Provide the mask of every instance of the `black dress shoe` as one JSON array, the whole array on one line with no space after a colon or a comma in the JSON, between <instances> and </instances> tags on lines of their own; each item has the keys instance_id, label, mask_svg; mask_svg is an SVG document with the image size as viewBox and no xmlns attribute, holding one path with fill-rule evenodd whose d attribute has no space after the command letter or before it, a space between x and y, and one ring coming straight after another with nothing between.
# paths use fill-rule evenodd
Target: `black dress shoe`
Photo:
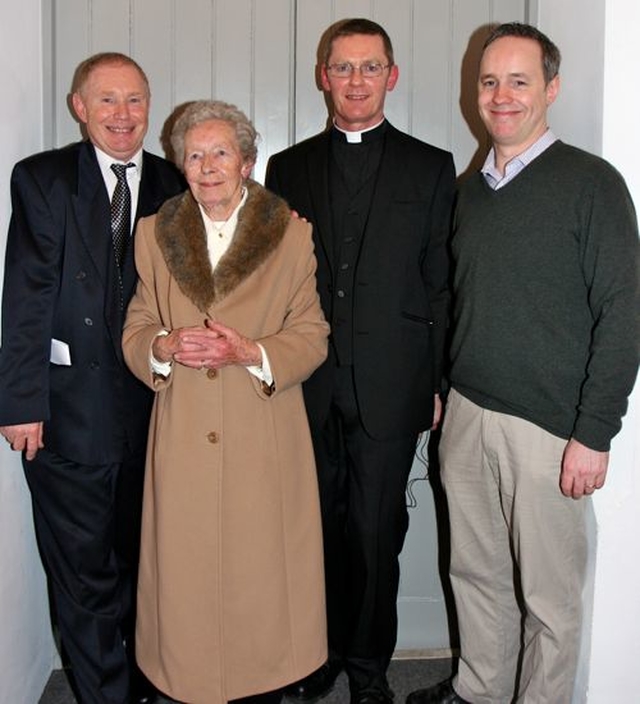
<instances>
[{"instance_id":1,"label":"black dress shoe","mask_svg":"<svg viewBox=\"0 0 640 704\"><path fill-rule=\"evenodd\" d=\"M157 701L157 695L154 691L154 693L150 693L140 694L134 695L131 700L132 704L155 704Z\"/></svg>"},{"instance_id":2,"label":"black dress shoe","mask_svg":"<svg viewBox=\"0 0 640 704\"><path fill-rule=\"evenodd\" d=\"M138 671L137 676L132 679L131 693L129 698L130 704L155 704L158 700L158 693L156 689L142 673Z\"/></svg>"},{"instance_id":3,"label":"black dress shoe","mask_svg":"<svg viewBox=\"0 0 640 704\"><path fill-rule=\"evenodd\" d=\"M338 665L327 662L318 669L306 677L286 687L284 691L286 697L294 700L311 704L321 699L329 693L334 688L335 682L342 668Z\"/></svg>"},{"instance_id":4,"label":"black dress shoe","mask_svg":"<svg viewBox=\"0 0 640 704\"><path fill-rule=\"evenodd\" d=\"M406 704L471 704L468 701L460 697L455 691L450 680L446 680L428 688L416 690L408 695L406 700Z\"/></svg>"},{"instance_id":5,"label":"black dress shoe","mask_svg":"<svg viewBox=\"0 0 640 704\"><path fill-rule=\"evenodd\" d=\"M379 689L373 689L369 690L364 690L351 696L351 704L392 704L393 700L393 693L391 690L383 691Z\"/></svg>"}]
</instances>

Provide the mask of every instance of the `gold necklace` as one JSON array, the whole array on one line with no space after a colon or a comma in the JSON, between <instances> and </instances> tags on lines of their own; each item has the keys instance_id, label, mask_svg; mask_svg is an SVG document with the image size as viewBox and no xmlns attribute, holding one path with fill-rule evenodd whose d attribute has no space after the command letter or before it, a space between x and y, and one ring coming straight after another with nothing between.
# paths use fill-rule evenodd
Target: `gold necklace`
<instances>
[{"instance_id":1,"label":"gold necklace","mask_svg":"<svg viewBox=\"0 0 640 704\"><path fill-rule=\"evenodd\" d=\"M230 219L228 218L223 221L215 221L211 220L211 224L215 233L216 233L221 240L225 236L224 229Z\"/></svg>"}]
</instances>

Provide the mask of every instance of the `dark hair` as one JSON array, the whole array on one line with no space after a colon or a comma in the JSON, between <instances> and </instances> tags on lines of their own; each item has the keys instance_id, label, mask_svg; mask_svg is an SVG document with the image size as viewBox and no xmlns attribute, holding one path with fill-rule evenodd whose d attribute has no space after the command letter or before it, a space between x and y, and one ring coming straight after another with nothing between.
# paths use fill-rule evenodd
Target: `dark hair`
<instances>
[{"instance_id":1,"label":"dark hair","mask_svg":"<svg viewBox=\"0 0 640 704\"><path fill-rule=\"evenodd\" d=\"M485 41L483 47L483 52L492 43L498 39L505 37L517 37L531 39L537 42L541 48L542 56L542 65L544 78L547 85L554 78L558 75L561 59L561 55L558 48L546 35L536 28L528 24L516 22L499 24L493 29Z\"/></svg>"},{"instance_id":2,"label":"dark hair","mask_svg":"<svg viewBox=\"0 0 640 704\"><path fill-rule=\"evenodd\" d=\"M199 100L188 104L176 120L170 135L171 144L174 154L174 160L179 169L183 170L185 138L187 131L198 124L212 120L218 120L228 123L234 128L240 152L245 163L255 163L257 155L257 145L258 135L252 123L242 111L234 105L218 100Z\"/></svg>"},{"instance_id":3,"label":"dark hair","mask_svg":"<svg viewBox=\"0 0 640 704\"><path fill-rule=\"evenodd\" d=\"M71 90L72 93L81 93L91 74L96 68L107 65L127 65L136 69L140 75L146 87L147 95L150 96L150 91L148 79L145 73L136 61L124 54L117 52L102 52L90 56L79 64L74 73Z\"/></svg>"},{"instance_id":4,"label":"dark hair","mask_svg":"<svg viewBox=\"0 0 640 704\"><path fill-rule=\"evenodd\" d=\"M322 57L322 62L327 65L333 48L333 44L336 39L360 34L374 36L380 36L382 39L387 60L390 66L394 64L394 57L392 44L389 36L382 26L375 22L364 18L354 18L339 21L330 27L324 37L324 49Z\"/></svg>"}]
</instances>

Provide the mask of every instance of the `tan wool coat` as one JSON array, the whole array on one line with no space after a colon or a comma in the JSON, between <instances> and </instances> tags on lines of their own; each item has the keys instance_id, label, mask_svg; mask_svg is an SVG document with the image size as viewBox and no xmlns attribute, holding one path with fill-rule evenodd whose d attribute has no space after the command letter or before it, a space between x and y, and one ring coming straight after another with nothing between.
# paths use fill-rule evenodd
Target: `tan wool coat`
<instances>
[{"instance_id":1,"label":"tan wool coat","mask_svg":"<svg viewBox=\"0 0 640 704\"><path fill-rule=\"evenodd\" d=\"M327 659L321 527L313 451L300 385L326 357L328 329L318 301L310 224L292 218L286 203L253 182L249 184L249 197L242 209L233 241L213 273L209 262L204 224L190 191L167 202L156 216L141 220L136 235L136 260L140 281L128 311L123 340L125 359L135 374L157 392L151 421L144 498L136 648L140 666L155 685L174 698L190 704L214 704L279 688L312 672ZM195 370L176 363L166 378L151 373L149 352L158 331L202 324L206 316L229 326L263 345L273 372L275 387L271 392L243 367L230 366L217 370Z\"/></svg>"}]
</instances>

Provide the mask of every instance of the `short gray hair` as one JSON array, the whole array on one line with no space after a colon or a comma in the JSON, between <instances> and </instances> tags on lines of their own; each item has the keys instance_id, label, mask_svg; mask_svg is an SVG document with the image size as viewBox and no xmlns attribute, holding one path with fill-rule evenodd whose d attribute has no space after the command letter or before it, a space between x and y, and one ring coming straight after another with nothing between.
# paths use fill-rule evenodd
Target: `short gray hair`
<instances>
[{"instance_id":1,"label":"short gray hair","mask_svg":"<svg viewBox=\"0 0 640 704\"><path fill-rule=\"evenodd\" d=\"M219 100L200 100L189 103L184 109L176 120L171 132L170 140L174 155L174 160L179 169L183 171L185 136L188 130L201 123L211 120L219 120L229 123L235 130L236 136L242 157L244 162L254 164L257 157L257 143L259 136L254 126L244 113L234 105Z\"/></svg>"}]
</instances>

